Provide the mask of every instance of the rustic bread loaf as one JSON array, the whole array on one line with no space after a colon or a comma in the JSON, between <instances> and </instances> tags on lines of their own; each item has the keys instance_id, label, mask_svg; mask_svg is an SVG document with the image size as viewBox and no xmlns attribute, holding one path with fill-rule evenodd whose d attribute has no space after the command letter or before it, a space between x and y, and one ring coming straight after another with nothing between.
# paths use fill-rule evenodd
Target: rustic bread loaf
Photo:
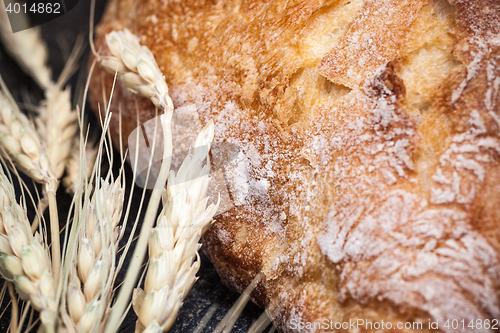
<instances>
[{"instance_id":1,"label":"rustic bread loaf","mask_svg":"<svg viewBox=\"0 0 500 333\"><path fill-rule=\"evenodd\" d=\"M241 292L260 271L265 276L252 295L254 301L267 308L280 332L311 331L357 331L350 328L307 327L307 323L326 321L333 324L353 321L390 322L394 330L399 322L421 322L423 327L402 328L400 332L430 332L429 323L439 321L439 331L477 332L469 326L470 321L500 319L500 3L496 0L427 0L181 1L111 0L96 35L96 46L105 54L104 34L127 27L151 49L168 81L175 107L196 110L202 123L215 120L215 140L236 143L242 151L224 172L234 208L219 216L203 240L205 249L224 281ZM125 139L137 125L137 108L141 123L155 116L153 103L138 99L119 85L115 91L113 111L122 113L122 133L115 115L111 128L116 145L121 134ZM102 87L109 95L113 76L98 67L95 71L91 90L94 102L102 101ZM466 321L456 330L444 325L449 318ZM377 331L369 326L358 326L361 332ZM483 332L495 330L481 326Z\"/></svg>"}]
</instances>

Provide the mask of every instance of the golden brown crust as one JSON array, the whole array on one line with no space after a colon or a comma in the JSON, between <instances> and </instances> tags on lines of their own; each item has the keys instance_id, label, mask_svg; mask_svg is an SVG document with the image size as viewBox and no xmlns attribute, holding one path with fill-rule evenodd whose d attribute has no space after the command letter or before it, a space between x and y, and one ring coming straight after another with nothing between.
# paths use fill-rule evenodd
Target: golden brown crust
<instances>
[{"instance_id":1,"label":"golden brown crust","mask_svg":"<svg viewBox=\"0 0 500 333\"><path fill-rule=\"evenodd\" d=\"M427 333L429 320L500 319L500 3L494 0L458 1L431 0L411 1L386 0L300 1L162 1L112 0L97 33L96 46L102 47L104 34L114 29L130 28L152 50L171 88L175 107L195 106L202 121L215 120L216 140L237 143L242 151L225 173L235 208L221 215L205 237L204 247L225 282L241 292L261 270L266 278L252 295L258 304L267 306L281 332L293 332L292 320L307 322L326 319L338 322L360 319L389 322L421 321ZM142 122L155 115L151 104L145 100L137 100L118 85L113 110L122 109L124 139L136 126L136 102ZM102 82L109 93L113 78L98 67L92 81L92 100L102 100ZM116 116L111 128L114 141L119 142L118 120Z\"/></svg>"}]
</instances>

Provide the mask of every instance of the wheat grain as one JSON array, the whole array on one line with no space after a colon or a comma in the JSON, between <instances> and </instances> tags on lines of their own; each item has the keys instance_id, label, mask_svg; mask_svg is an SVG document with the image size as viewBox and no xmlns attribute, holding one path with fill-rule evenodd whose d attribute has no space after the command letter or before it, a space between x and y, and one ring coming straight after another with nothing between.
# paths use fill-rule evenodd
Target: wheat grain
<instances>
[{"instance_id":1,"label":"wheat grain","mask_svg":"<svg viewBox=\"0 0 500 333\"><path fill-rule=\"evenodd\" d=\"M168 88L164 76L160 70L156 61L153 55L149 49L139 43L139 38L126 29L119 31L114 31L106 35L106 40L111 56L99 56L98 59L101 65L107 70L112 73L117 73L119 80L123 83L125 87L137 94L149 98L156 106L168 111L173 111L173 104L168 92Z\"/></svg>"},{"instance_id":2,"label":"wheat grain","mask_svg":"<svg viewBox=\"0 0 500 333\"><path fill-rule=\"evenodd\" d=\"M4 1L0 5L0 37L7 51L19 64L24 71L31 76L42 87L47 88L53 85L51 78L51 71L46 65L48 57L48 52L47 47L40 37L40 32L38 28L33 28L13 33L9 23L9 19L5 10ZM28 17L21 12L16 17L17 21L22 19L26 21L24 24L28 28Z\"/></svg>"},{"instance_id":3,"label":"wheat grain","mask_svg":"<svg viewBox=\"0 0 500 333\"><path fill-rule=\"evenodd\" d=\"M39 312L42 324L47 332L53 332L56 319L57 308L55 300L55 284L51 270L50 260L47 250L38 233L32 236L24 208L15 202L14 189L0 167L0 205L1 209L0 224L0 274L7 280L13 282L18 293L22 299L30 301L32 306Z\"/></svg>"},{"instance_id":4,"label":"wheat grain","mask_svg":"<svg viewBox=\"0 0 500 333\"><path fill-rule=\"evenodd\" d=\"M149 262L143 291L139 288L135 290L133 304L138 317L136 332L165 332L171 327L186 295L196 280L196 275L200 264L197 252L201 246L198 242L202 234L210 224L218 206L213 204L207 207L206 193L210 179L208 175L210 166L208 154L209 147L213 137L213 124L211 121L198 136L194 146L194 152L186 157L177 174L170 172L167 188L164 194L164 208L157 221L157 225L151 232L149 243Z\"/></svg>"},{"instance_id":5,"label":"wheat grain","mask_svg":"<svg viewBox=\"0 0 500 333\"><path fill-rule=\"evenodd\" d=\"M122 234L118 225L122 212L124 196L124 189L119 179L112 183L102 180L100 186L95 189L92 199L84 207L83 223L79 235L79 244L76 262L76 267L70 275L70 281L67 294L67 305L69 316L71 320L71 326L66 323L67 331L86 332L93 332L101 330L106 310L110 303L112 286L114 279L115 265L114 265L118 244Z\"/></svg>"}]
</instances>

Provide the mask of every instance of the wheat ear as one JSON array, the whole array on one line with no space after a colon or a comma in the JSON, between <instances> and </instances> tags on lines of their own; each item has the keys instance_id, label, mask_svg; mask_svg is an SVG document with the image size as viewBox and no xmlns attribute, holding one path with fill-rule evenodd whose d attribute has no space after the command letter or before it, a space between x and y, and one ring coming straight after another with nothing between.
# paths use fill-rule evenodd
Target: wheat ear
<instances>
[{"instance_id":1,"label":"wheat ear","mask_svg":"<svg viewBox=\"0 0 500 333\"><path fill-rule=\"evenodd\" d=\"M48 57L48 51L47 47L40 37L40 30L37 28L32 28L14 33L9 25L9 19L5 10L4 1L0 5L0 37L8 53L18 62L22 69L36 81L40 86L45 88L49 87L53 84L51 80L51 71L46 65ZM27 15L23 15L19 12L16 19L24 19L27 27L29 26Z\"/></svg>"},{"instance_id":2,"label":"wheat ear","mask_svg":"<svg viewBox=\"0 0 500 333\"><path fill-rule=\"evenodd\" d=\"M157 64L152 53L147 47L140 45L138 36L133 35L129 30L125 29L121 31L114 31L106 35L106 40L111 56L99 56L98 59L101 65L107 70L112 73L117 73L119 80L123 83L125 87L137 94L148 98L158 107L162 108L166 111L173 111L173 104L168 92L168 87L164 77Z\"/></svg>"},{"instance_id":3,"label":"wheat ear","mask_svg":"<svg viewBox=\"0 0 500 333\"><path fill-rule=\"evenodd\" d=\"M71 92L69 88L62 90L57 86L53 86L45 91L45 99L39 108L39 116L37 119L37 127L46 148L47 156L49 160L55 177L60 180L65 170L66 163L70 155L73 141L78 131L78 113L71 106Z\"/></svg>"},{"instance_id":4,"label":"wheat ear","mask_svg":"<svg viewBox=\"0 0 500 333\"><path fill-rule=\"evenodd\" d=\"M22 172L28 175L35 181L41 183L47 182L53 176L48 159L42 145L40 137L27 118L17 107L11 100L0 91L0 143L2 144L4 157L10 158Z\"/></svg>"},{"instance_id":5,"label":"wheat ear","mask_svg":"<svg viewBox=\"0 0 500 333\"><path fill-rule=\"evenodd\" d=\"M50 259L47 250L38 233L33 236L31 232L25 209L15 202L14 189L0 167L0 204L1 208L0 227L0 274L7 280L13 282L20 297L25 300L30 301L33 308L40 312L40 317L42 324L47 332L53 332L56 319L57 308L55 300L55 284L51 270Z\"/></svg>"},{"instance_id":6,"label":"wheat ear","mask_svg":"<svg viewBox=\"0 0 500 333\"><path fill-rule=\"evenodd\" d=\"M213 124L211 121L199 135L194 146L194 152L186 157L177 174L171 171L168 181L168 185L164 195L164 208L157 221L157 226L152 230L149 241L149 263L144 286L144 290L136 289L133 300L134 309L138 317L136 332L165 332L171 327L186 295L196 280L196 275L200 264L197 252L201 246L198 242L202 234L210 224L218 206L213 204L208 207L206 193L210 179L208 175L210 166L208 154L210 144L213 138Z\"/></svg>"},{"instance_id":7,"label":"wheat ear","mask_svg":"<svg viewBox=\"0 0 500 333\"><path fill-rule=\"evenodd\" d=\"M122 214L124 195L124 189L119 179L112 183L102 180L100 186L95 189L92 199L83 207L82 224L79 235L79 242L76 263L76 268L70 275L70 281L67 293L67 309L72 322L72 327L65 327L71 332L94 332L102 330L102 325L105 321L103 317L110 303L115 272L115 260L118 244L121 238L121 231L118 225Z\"/></svg>"}]
</instances>

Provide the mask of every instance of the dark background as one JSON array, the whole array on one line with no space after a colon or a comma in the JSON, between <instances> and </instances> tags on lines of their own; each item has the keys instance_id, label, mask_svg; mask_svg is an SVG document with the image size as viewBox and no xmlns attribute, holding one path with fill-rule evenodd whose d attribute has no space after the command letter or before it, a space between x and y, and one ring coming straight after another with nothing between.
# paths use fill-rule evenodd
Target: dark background
<instances>
[{"instance_id":1,"label":"dark background","mask_svg":"<svg viewBox=\"0 0 500 333\"><path fill-rule=\"evenodd\" d=\"M49 65L53 72L53 79L56 80L63 67L78 35L84 36L85 44L85 51L79 62L80 66L70 82L74 92L80 89L86 78L89 49L88 42L90 0L80 0L78 4L68 13L54 20L41 25L43 38L49 47L50 55ZM204 255L201 255L202 265L198 274L199 279L188 295L174 325L170 331L176 333L192 332L212 304L216 303L219 307L203 332L211 332L235 302L239 295L235 292L228 289L221 281L212 265ZM22 102L28 95L32 103L38 103L43 96L41 91L29 76L25 75L12 59L7 56L2 46L0 44L0 73L16 99ZM231 332L247 332L253 321L264 311L253 304L248 304ZM61 187L58 194L58 198L61 220L64 222L71 199ZM0 332L6 332L10 321L10 307L6 309L10 297L6 296L1 308L0 313L6 308L5 314L0 318ZM134 332L136 316L131 309L119 332ZM106 1L96 0L96 22L98 22L104 10ZM94 131L99 130L95 119L89 110L91 106L87 104L87 114ZM137 210L133 204L128 225L132 224ZM126 269L125 265L118 279L118 284L123 279ZM138 202L138 192L135 192L134 203ZM31 217L34 211L30 211ZM129 255L133 252L131 248ZM131 174L130 169L127 174Z\"/></svg>"}]
</instances>

